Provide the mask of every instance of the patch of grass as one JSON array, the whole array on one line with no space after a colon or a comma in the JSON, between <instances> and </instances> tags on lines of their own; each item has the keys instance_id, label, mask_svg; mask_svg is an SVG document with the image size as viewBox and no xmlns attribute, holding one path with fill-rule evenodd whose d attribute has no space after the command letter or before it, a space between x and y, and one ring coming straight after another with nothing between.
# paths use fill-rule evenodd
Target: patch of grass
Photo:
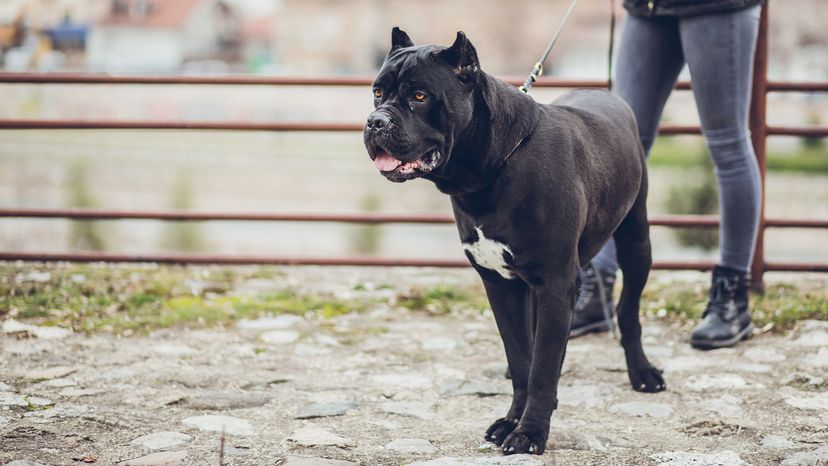
<instances>
[{"instance_id":1,"label":"patch of grass","mask_svg":"<svg viewBox=\"0 0 828 466\"><path fill-rule=\"evenodd\" d=\"M438 286L434 288L415 290L406 295L400 297L398 304L403 307L413 310L425 311L437 314L443 314L451 312L460 308L470 308L482 311L484 309L488 308L488 302L482 293L474 293L469 290L451 286Z\"/></svg>"},{"instance_id":2,"label":"patch of grass","mask_svg":"<svg viewBox=\"0 0 828 466\"><path fill-rule=\"evenodd\" d=\"M301 293L289 287L252 295L228 293L249 278L283 276L279 269L229 268L195 268L168 266L67 265L63 264L29 265L0 264L0 319L15 318L39 325L56 325L84 332L106 331L125 335L146 333L155 329L170 327L208 327L229 325L240 319L282 314L311 315L326 319L390 304L380 297L364 297L341 299L325 295ZM774 331L785 331L802 319L828 320L828 289L817 287L800 289L791 285L770 285L764 295L752 295L751 302L755 324L761 328L772 323ZM481 287L461 287L450 284L415 289L396 296L396 305L415 311L438 315L455 312L482 311L490 307ZM671 283L667 285L652 282L645 291L643 302L645 312L660 317L689 323L698 320L705 307L707 288L699 283ZM378 326L359 332L359 339L389 331L386 327ZM202 280L204 292L194 294L193 280Z\"/></svg>"},{"instance_id":3,"label":"patch of grass","mask_svg":"<svg viewBox=\"0 0 828 466\"><path fill-rule=\"evenodd\" d=\"M684 168L701 167L709 155L702 139L689 143L685 140L674 138L657 138L650 152L649 159L649 164L653 166ZM798 172L812 174L819 173L824 174L828 173L828 148L822 145L813 146L805 144L795 151L788 152L770 151L767 155L767 166L769 171L777 171Z\"/></svg>"},{"instance_id":4,"label":"patch of grass","mask_svg":"<svg viewBox=\"0 0 828 466\"><path fill-rule=\"evenodd\" d=\"M828 320L828 290L824 289L811 290L803 292L788 284L775 284L767 287L764 294L751 293L750 300L751 315L754 323L758 328L771 327L773 331L781 332L792 329L797 321L808 319ZM648 286L645 290L643 301L646 310L649 314L691 322L699 321L707 303L707 288L694 284L672 284L668 287Z\"/></svg>"}]
</instances>

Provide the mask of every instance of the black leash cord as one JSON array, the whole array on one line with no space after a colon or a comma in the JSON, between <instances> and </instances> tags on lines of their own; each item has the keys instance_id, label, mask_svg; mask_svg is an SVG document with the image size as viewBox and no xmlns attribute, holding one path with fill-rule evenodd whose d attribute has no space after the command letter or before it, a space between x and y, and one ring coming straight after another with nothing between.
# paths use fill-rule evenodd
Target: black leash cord
<instances>
[{"instance_id":1,"label":"black leash cord","mask_svg":"<svg viewBox=\"0 0 828 466\"><path fill-rule=\"evenodd\" d=\"M613 78L613 59L614 43L616 20L616 0L609 0L611 6L610 27L610 31L608 57L608 77L607 81L609 90L612 90Z\"/></svg>"},{"instance_id":2,"label":"black leash cord","mask_svg":"<svg viewBox=\"0 0 828 466\"><path fill-rule=\"evenodd\" d=\"M524 93L528 93L529 89L533 86L538 77L543 73L543 64L546 60L552 49L556 43L565 25L579 0L572 0L572 1L551 41L550 41L540 59L534 66L532 71L529 75L524 83L520 88L518 89Z\"/></svg>"}]
</instances>

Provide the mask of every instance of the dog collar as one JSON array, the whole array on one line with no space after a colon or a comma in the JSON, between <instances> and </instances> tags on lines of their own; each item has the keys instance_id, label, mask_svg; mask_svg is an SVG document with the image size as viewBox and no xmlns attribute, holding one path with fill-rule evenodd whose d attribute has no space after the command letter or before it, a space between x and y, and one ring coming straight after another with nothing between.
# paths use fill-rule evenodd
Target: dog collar
<instances>
[{"instance_id":1,"label":"dog collar","mask_svg":"<svg viewBox=\"0 0 828 466\"><path fill-rule=\"evenodd\" d=\"M507 155L504 159L503 164L505 164L509 159L517 150L528 137L530 135L526 135L518 141L518 142L514 147Z\"/></svg>"}]
</instances>

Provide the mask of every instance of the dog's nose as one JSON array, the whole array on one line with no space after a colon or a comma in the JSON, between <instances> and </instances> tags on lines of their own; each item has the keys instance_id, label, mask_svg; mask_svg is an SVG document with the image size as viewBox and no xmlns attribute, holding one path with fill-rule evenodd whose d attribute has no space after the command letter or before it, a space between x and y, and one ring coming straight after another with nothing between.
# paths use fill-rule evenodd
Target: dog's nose
<instances>
[{"instance_id":1,"label":"dog's nose","mask_svg":"<svg viewBox=\"0 0 828 466\"><path fill-rule=\"evenodd\" d=\"M382 128L386 126L390 123L390 119L385 113L379 112L375 112L370 114L367 121L367 127L370 129L378 129Z\"/></svg>"}]
</instances>

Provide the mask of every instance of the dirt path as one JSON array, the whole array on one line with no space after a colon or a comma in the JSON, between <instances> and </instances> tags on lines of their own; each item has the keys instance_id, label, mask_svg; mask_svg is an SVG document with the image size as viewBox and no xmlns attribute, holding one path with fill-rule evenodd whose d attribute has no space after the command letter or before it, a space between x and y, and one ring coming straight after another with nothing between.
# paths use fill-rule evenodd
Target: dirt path
<instances>
[{"instance_id":1,"label":"dirt path","mask_svg":"<svg viewBox=\"0 0 828 466\"><path fill-rule=\"evenodd\" d=\"M548 452L541 457L502 457L481 439L489 423L507 412L511 383L502 377L505 366L502 348L491 315L468 311L434 316L386 305L361 313L351 313L327 319L287 315L241 322L234 328L207 330L162 330L145 337L67 334L20 327L16 321L5 321L0 339L0 464L25 465L132 464L219 465L221 430L225 430L224 462L233 465L423 465L544 465L719 465L828 464L828 322L804 321L790 335L759 335L735 349L698 353L686 344L687 327L655 319L645 322L644 340L650 357L665 369L668 391L652 395L633 392L628 386L621 348L607 336L589 336L570 342Z\"/></svg>"}]
</instances>

